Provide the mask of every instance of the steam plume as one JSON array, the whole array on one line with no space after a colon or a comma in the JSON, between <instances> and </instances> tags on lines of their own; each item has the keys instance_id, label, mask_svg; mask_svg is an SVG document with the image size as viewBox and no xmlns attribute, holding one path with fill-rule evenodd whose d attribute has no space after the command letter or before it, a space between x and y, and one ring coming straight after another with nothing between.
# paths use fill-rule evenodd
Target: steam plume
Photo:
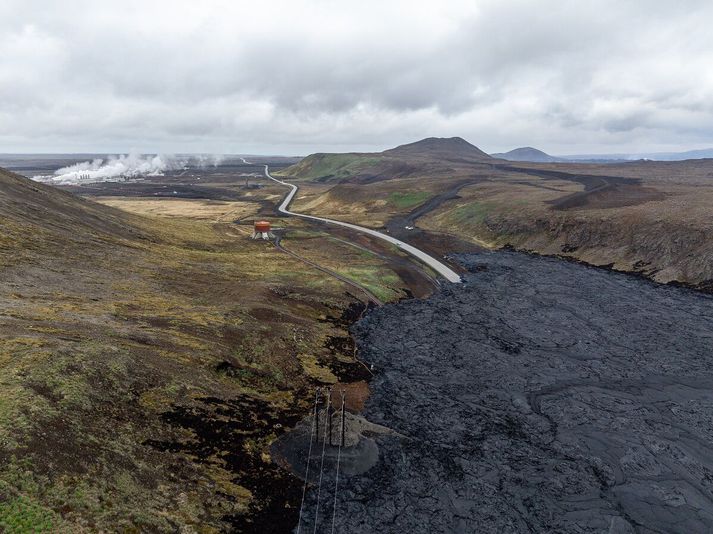
<instances>
[{"instance_id":1,"label":"steam plume","mask_svg":"<svg viewBox=\"0 0 713 534\"><path fill-rule=\"evenodd\" d=\"M72 185L84 183L90 183L126 180L143 176L161 176L166 171L183 169L194 167L203 169L210 166L217 167L225 158L221 155L198 155L182 157L159 155L150 155L128 154L129 155L111 156L106 159L99 158L58 169L53 175L36 176L35 179L42 182L61 185Z\"/></svg>"}]
</instances>

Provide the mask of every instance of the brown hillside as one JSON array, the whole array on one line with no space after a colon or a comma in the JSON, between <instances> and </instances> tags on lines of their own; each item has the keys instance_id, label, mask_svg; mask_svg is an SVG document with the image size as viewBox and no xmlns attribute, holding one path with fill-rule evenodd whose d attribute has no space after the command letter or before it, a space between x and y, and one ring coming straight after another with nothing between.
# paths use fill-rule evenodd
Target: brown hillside
<instances>
[{"instance_id":1,"label":"brown hillside","mask_svg":"<svg viewBox=\"0 0 713 534\"><path fill-rule=\"evenodd\" d=\"M35 182L0 168L0 224L12 222L34 226L39 229L58 233L68 238L77 238L79 234L84 234L94 232L116 237L135 238L142 235L132 224L133 217L127 214L84 199L50 186Z\"/></svg>"},{"instance_id":2,"label":"brown hillside","mask_svg":"<svg viewBox=\"0 0 713 534\"><path fill-rule=\"evenodd\" d=\"M299 481L269 461L269 443L306 413L314 384L337 380L328 367L339 357L341 366L355 365L350 347L334 350L329 341L349 336L341 313L356 300L345 293L345 286L267 243L249 240L234 223L201 218L133 216L0 170L0 458L0 528L21 524L14 532L187 532L252 531L267 523L283 530L294 524L301 488Z\"/></svg>"}]
</instances>

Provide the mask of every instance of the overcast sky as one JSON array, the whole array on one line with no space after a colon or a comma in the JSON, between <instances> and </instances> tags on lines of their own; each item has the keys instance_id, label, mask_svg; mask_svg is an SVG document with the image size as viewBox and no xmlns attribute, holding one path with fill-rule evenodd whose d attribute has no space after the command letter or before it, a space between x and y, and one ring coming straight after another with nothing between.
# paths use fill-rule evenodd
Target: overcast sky
<instances>
[{"instance_id":1,"label":"overcast sky","mask_svg":"<svg viewBox=\"0 0 713 534\"><path fill-rule=\"evenodd\" d=\"M713 3L709 0L428 0L300 0L278 1L156 0L86 1L0 0L0 152L130 151L304 154L316 151L377 150L429 136L461 136L491 153L529 144L554 154L670 150L713 147Z\"/></svg>"}]
</instances>

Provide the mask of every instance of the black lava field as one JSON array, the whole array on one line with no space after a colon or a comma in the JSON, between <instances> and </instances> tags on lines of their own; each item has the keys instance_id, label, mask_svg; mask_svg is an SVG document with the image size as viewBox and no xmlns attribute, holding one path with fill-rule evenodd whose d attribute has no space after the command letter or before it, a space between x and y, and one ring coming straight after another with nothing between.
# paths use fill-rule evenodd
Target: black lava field
<instances>
[{"instance_id":1,"label":"black lava field","mask_svg":"<svg viewBox=\"0 0 713 534\"><path fill-rule=\"evenodd\" d=\"M458 259L470 270L463 285L448 286L428 300L410 300L375 310L354 327L361 358L376 369L364 415L370 421L389 427L400 435L378 435L379 463L363 474L341 479L336 510L335 533L530 532L713 532L713 298L687 289L658 285L636 277L559 260L509 252L471 254ZM333 499L332 473L321 489L318 532L331 532ZM310 492L301 528L312 533L317 491Z\"/></svg>"}]
</instances>

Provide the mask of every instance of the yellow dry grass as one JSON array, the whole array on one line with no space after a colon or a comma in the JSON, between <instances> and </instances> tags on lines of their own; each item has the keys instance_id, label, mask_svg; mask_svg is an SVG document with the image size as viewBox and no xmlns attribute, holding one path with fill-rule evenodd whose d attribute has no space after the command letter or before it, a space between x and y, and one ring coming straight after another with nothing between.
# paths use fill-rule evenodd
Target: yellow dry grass
<instances>
[{"instance_id":1,"label":"yellow dry grass","mask_svg":"<svg viewBox=\"0 0 713 534\"><path fill-rule=\"evenodd\" d=\"M174 199L134 198L101 197L96 199L100 203L132 213L142 215L166 217L181 217L221 222L250 216L255 214L259 208L258 204L251 202L206 200L202 199Z\"/></svg>"}]
</instances>

